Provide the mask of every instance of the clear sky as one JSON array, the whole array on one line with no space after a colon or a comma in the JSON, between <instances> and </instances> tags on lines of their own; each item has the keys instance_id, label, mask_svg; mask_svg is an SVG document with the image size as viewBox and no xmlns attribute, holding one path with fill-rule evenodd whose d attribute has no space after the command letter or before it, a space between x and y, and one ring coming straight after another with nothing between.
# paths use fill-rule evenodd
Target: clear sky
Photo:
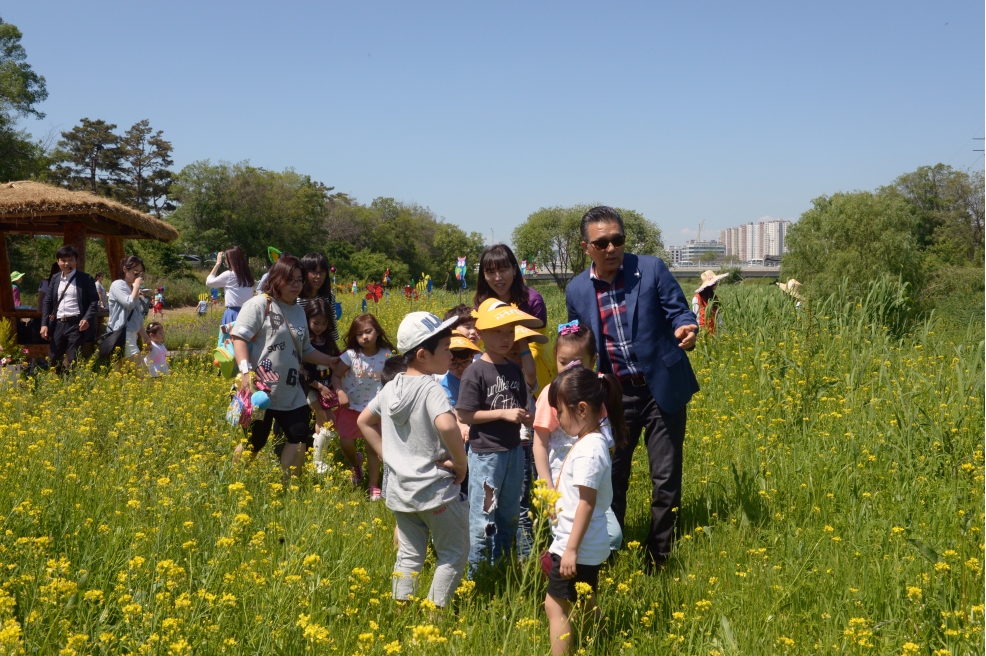
<instances>
[{"instance_id":1,"label":"clear sky","mask_svg":"<svg viewBox=\"0 0 986 656\"><path fill-rule=\"evenodd\" d=\"M47 118L22 122L35 135L70 129L83 117L116 123L123 129L145 117L173 143L176 168L199 159L241 161L275 170L292 167L367 202L380 195L425 205L449 221L507 242L511 229L539 207L596 202L636 209L662 227L668 246L692 237L703 218L705 234L764 217L797 218L819 194L875 188L921 165L943 162L959 168L980 167L984 119L984 5L983 1L887 2L477 2L280 2L181 0L166 2L33 0L5 4L0 17L22 29L29 62L48 82Z\"/></svg>"}]
</instances>

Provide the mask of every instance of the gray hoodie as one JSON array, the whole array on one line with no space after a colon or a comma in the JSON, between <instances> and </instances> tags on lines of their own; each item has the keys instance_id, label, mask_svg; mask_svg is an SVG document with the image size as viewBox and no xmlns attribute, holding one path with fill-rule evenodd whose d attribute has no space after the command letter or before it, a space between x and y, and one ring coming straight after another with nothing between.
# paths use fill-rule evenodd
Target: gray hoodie
<instances>
[{"instance_id":1,"label":"gray hoodie","mask_svg":"<svg viewBox=\"0 0 986 656\"><path fill-rule=\"evenodd\" d=\"M455 474L450 470L437 466L435 461L450 457L434 421L441 414L453 412L444 389L430 376L408 376L400 374L386 385L368 405L366 409L380 417L384 461L390 468L386 494L387 507L396 512L414 513L439 508L457 498L460 486L454 484Z\"/></svg>"}]
</instances>

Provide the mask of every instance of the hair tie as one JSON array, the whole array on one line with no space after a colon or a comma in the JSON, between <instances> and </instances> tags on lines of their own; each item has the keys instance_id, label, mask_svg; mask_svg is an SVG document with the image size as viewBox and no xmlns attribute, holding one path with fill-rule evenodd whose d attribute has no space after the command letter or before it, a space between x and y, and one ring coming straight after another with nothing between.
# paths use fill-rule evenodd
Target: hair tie
<instances>
[{"instance_id":1,"label":"hair tie","mask_svg":"<svg viewBox=\"0 0 986 656\"><path fill-rule=\"evenodd\" d=\"M605 378L605 374L603 372L599 372L597 376L598 376L599 379L603 379Z\"/></svg>"},{"instance_id":2,"label":"hair tie","mask_svg":"<svg viewBox=\"0 0 986 656\"><path fill-rule=\"evenodd\" d=\"M558 330L559 336L563 336L578 333L580 327L578 318L570 322L558 325Z\"/></svg>"},{"instance_id":3,"label":"hair tie","mask_svg":"<svg viewBox=\"0 0 986 656\"><path fill-rule=\"evenodd\" d=\"M564 370L568 370L573 368L576 367L582 366L582 364L580 360L574 360L570 362L565 366Z\"/></svg>"}]
</instances>

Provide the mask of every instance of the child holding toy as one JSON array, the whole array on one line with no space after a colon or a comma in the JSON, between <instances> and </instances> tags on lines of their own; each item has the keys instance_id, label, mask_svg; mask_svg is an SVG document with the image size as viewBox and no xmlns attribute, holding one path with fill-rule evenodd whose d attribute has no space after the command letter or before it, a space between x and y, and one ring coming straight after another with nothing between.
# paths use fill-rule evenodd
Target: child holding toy
<instances>
[{"instance_id":1,"label":"child holding toy","mask_svg":"<svg viewBox=\"0 0 986 656\"><path fill-rule=\"evenodd\" d=\"M406 373L399 374L371 400L358 418L358 425L371 448L390 464L391 472L388 478L386 505L395 515L399 537L398 553L392 580L392 596L395 601L405 601L414 595L431 539L437 561L428 597L437 607L445 607L457 588L466 566L469 550L468 505L460 493L460 484L466 472L467 464L464 448L446 395L434 377L447 371L450 360L451 319L443 322L429 312L412 312L404 318L398 331L398 343L408 367Z\"/></svg>"},{"instance_id":2,"label":"child holding toy","mask_svg":"<svg viewBox=\"0 0 986 656\"><path fill-rule=\"evenodd\" d=\"M486 353L466 369L461 382L456 412L461 422L470 425L469 480L470 515L470 570L475 571L482 562L491 563L509 551L517 529L521 488L524 480L524 456L520 439L520 424L530 424L531 418L528 408L528 387L520 367L506 358L515 342L515 326L519 324L532 328L541 327L542 321L492 297L483 302L477 311L476 326L486 347Z\"/></svg>"},{"instance_id":3,"label":"child holding toy","mask_svg":"<svg viewBox=\"0 0 986 656\"><path fill-rule=\"evenodd\" d=\"M328 464L323 460L325 443L330 437L328 422L336 423L333 410L339 406L337 395L331 386L332 373L328 366L314 363L305 363L309 387L307 394L308 403L315 415L315 431L313 436L314 450L314 465L317 473L325 473L328 469ZM312 346L318 351L333 357L339 357L339 349L330 336L329 329L335 322L330 320L331 315L328 303L323 298L311 298L304 307Z\"/></svg>"},{"instance_id":4,"label":"child holding toy","mask_svg":"<svg viewBox=\"0 0 986 656\"><path fill-rule=\"evenodd\" d=\"M340 437L340 445L344 455L353 468L352 483L359 486L362 482L364 454L356 450L356 440L363 437L356 421L362 411L379 392L381 375L385 361L394 354L394 348L373 314L361 314L353 320L346 337L346 350L340 357L340 361L333 371L333 387L337 390L340 407L336 414L336 427ZM368 458L369 497L373 502L382 498L379 486L380 474L380 460L371 449L367 454Z\"/></svg>"},{"instance_id":5,"label":"child holding toy","mask_svg":"<svg viewBox=\"0 0 986 656\"><path fill-rule=\"evenodd\" d=\"M612 460L607 442L600 431L604 408L608 409L616 445L625 445L627 430L622 407L622 389L618 379L610 374L597 374L587 367L575 366L560 373L548 391L549 403L557 412L560 426L567 434L575 436L575 442L561 464L556 486L561 495L556 507L556 525L554 539L548 550L551 560L545 604L553 655L569 653L573 644L570 617L575 602L579 600L579 584L589 585L588 592L582 591L584 602L580 612L593 613L588 619L597 618L596 595L600 565L611 555L605 510L612 502Z\"/></svg>"}]
</instances>

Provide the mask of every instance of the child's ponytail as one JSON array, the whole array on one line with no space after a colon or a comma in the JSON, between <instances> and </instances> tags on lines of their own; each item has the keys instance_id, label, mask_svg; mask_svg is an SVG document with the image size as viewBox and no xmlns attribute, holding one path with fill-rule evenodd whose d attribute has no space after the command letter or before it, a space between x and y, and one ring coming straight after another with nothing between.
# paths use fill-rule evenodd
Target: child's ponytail
<instances>
[{"instance_id":1,"label":"child's ponytail","mask_svg":"<svg viewBox=\"0 0 986 656\"><path fill-rule=\"evenodd\" d=\"M618 379L613 374L598 374L587 368L580 366L574 366L560 373L549 389L549 404L556 409L561 405L571 408L577 407L579 403L585 402L595 413L601 413L601 409L605 405L615 441L618 447L626 447L628 442L628 430L623 412L622 397L622 387Z\"/></svg>"},{"instance_id":2,"label":"child's ponytail","mask_svg":"<svg viewBox=\"0 0 986 656\"><path fill-rule=\"evenodd\" d=\"M605 404L610 425L612 429L614 441L618 448L626 448L628 444L628 429L625 419L622 402L622 386L618 378L612 374L599 374L598 379L605 392Z\"/></svg>"}]
</instances>

